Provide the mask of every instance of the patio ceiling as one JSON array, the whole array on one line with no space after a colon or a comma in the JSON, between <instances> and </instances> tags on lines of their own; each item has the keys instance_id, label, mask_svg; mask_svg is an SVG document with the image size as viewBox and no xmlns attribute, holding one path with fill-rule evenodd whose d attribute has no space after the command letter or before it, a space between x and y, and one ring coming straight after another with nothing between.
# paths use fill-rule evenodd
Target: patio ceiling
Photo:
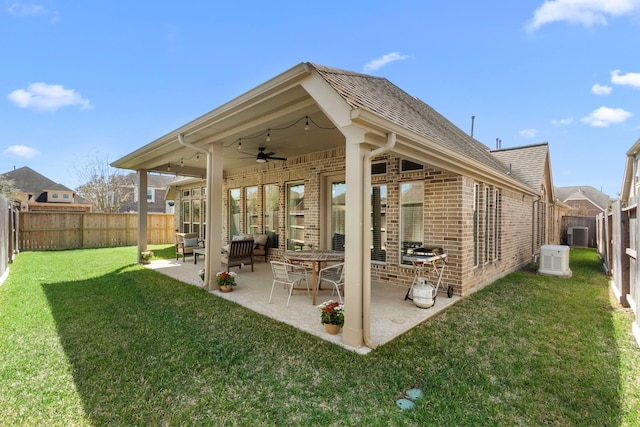
<instances>
[{"instance_id":1,"label":"patio ceiling","mask_svg":"<svg viewBox=\"0 0 640 427\"><path fill-rule=\"evenodd\" d=\"M344 145L346 139L297 80L282 87L269 85L270 82L218 108L150 143L114 163L115 167L134 170L142 169L185 176L206 177L206 157L179 143L178 135L182 134L187 143L203 148L212 143L223 145L223 169L228 170L255 165L259 147L264 147L266 153L274 152L276 157L291 158ZM242 150L238 151L240 141Z\"/></svg>"}]
</instances>

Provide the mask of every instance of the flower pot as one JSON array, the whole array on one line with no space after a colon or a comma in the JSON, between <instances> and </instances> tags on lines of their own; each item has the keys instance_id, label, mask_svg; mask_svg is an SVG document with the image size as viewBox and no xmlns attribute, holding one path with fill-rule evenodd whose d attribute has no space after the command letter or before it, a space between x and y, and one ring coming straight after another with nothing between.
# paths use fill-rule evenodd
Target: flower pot
<instances>
[{"instance_id":1,"label":"flower pot","mask_svg":"<svg viewBox=\"0 0 640 427\"><path fill-rule=\"evenodd\" d=\"M330 324L325 323L324 326L326 330L329 334L334 335L339 333L341 328L338 325Z\"/></svg>"},{"instance_id":2,"label":"flower pot","mask_svg":"<svg viewBox=\"0 0 640 427\"><path fill-rule=\"evenodd\" d=\"M233 286L229 285L223 285L225 286L220 286L219 289L222 292L231 292L233 290Z\"/></svg>"}]
</instances>

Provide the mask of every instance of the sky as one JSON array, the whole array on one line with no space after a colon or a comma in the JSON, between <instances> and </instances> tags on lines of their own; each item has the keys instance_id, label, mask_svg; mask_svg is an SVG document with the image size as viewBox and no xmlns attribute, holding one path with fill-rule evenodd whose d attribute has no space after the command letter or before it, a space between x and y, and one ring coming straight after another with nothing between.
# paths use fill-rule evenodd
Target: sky
<instances>
[{"instance_id":1,"label":"sky","mask_svg":"<svg viewBox=\"0 0 640 427\"><path fill-rule=\"evenodd\" d=\"M212 2L185 0L180 2L0 0L0 174L26 165L54 181L74 189L81 184L81 171L98 158L112 162L304 61L385 78L425 102L467 133L471 133L473 115L473 136L490 148L505 148L548 142L555 186L591 186L617 199L621 190L627 151L640 137L640 0L491 0L476 3L465 0L326 1L321 2L257 1Z\"/></svg>"}]
</instances>

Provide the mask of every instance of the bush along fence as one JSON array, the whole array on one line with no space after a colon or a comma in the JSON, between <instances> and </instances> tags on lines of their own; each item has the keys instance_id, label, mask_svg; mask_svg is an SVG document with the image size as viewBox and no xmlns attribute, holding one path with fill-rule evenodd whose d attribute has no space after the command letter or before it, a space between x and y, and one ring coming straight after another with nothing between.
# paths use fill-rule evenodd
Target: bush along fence
<instances>
[{"instance_id":1,"label":"bush along fence","mask_svg":"<svg viewBox=\"0 0 640 427\"><path fill-rule=\"evenodd\" d=\"M19 240L20 250L50 250L124 246L136 245L138 241L138 215L130 213L77 213L55 212L20 212ZM148 224L147 239L149 244L166 244L174 242L174 214L149 213L147 217Z\"/></svg>"}]
</instances>

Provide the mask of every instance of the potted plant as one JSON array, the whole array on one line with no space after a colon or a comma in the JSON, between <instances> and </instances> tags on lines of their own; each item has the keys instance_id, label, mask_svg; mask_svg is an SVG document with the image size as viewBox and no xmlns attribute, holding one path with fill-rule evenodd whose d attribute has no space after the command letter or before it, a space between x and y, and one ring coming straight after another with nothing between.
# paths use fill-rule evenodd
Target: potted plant
<instances>
[{"instance_id":1,"label":"potted plant","mask_svg":"<svg viewBox=\"0 0 640 427\"><path fill-rule=\"evenodd\" d=\"M337 334L344 325L344 305L336 301L330 300L317 306L321 313L321 322L329 334Z\"/></svg>"},{"instance_id":2,"label":"potted plant","mask_svg":"<svg viewBox=\"0 0 640 427\"><path fill-rule=\"evenodd\" d=\"M144 264L149 264L150 262L150 260L153 256L154 255L152 251L148 250L140 253L141 262Z\"/></svg>"},{"instance_id":3,"label":"potted plant","mask_svg":"<svg viewBox=\"0 0 640 427\"><path fill-rule=\"evenodd\" d=\"M229 292L233 290L233 287L237 285L235 279L237 274L234 272L230 272L222 271L217 273L216 274L216 281L219 286L220 292Z\"/></svg>"}]
</instances>

